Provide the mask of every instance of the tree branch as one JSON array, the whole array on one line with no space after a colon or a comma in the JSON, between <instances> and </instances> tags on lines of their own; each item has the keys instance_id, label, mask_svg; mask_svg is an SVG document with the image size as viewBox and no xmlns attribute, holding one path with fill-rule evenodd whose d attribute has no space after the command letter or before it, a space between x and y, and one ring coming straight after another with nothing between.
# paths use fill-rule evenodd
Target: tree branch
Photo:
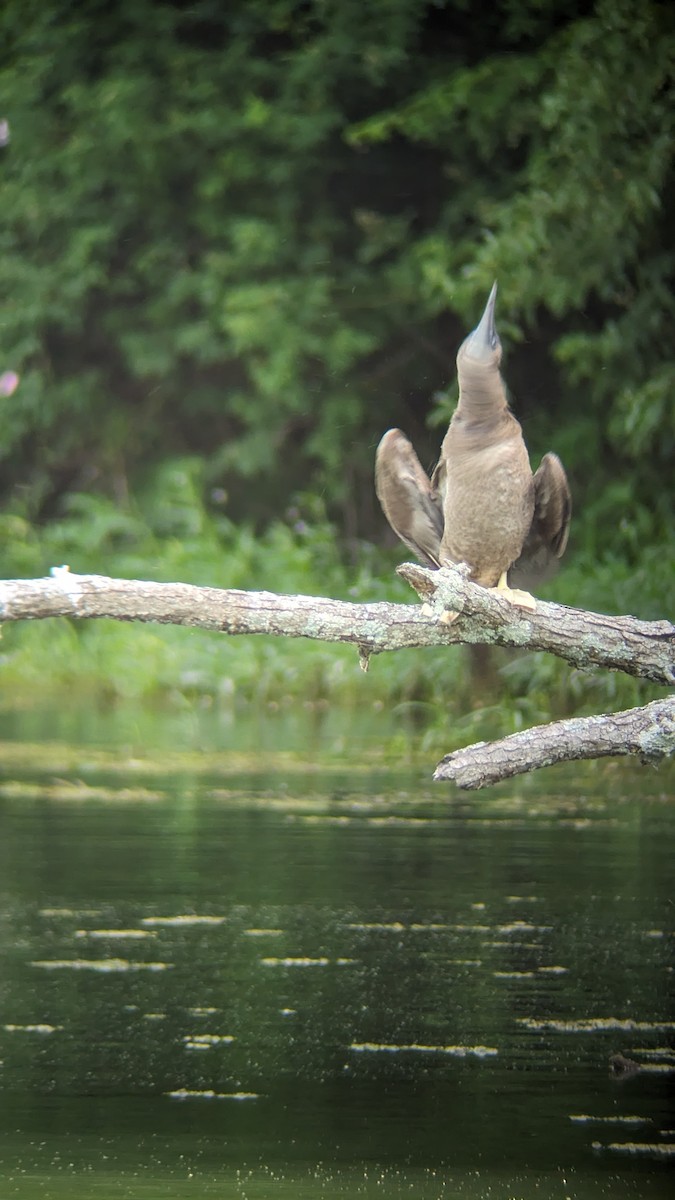
<instances>
[{"instance_id":1,"label":"tree branch","mask_svg":"<svg viewBox=\"0 0 675 1200\"><path fill-rule=\"evenodd\" d=\"M582 668L605 667L664 684L675 683L675 626L666 621L646 622L630 617L610 617L538 601L536 613L523 612L492 592L466 580L459 569L428 570L406 563L398 570L430 604L354 603L313 596L289 595L78 575L65 568L53 568L50 578L0 581L0 622L66 616L74 619L103 618L200 627L231 634L268 634L356 644L365 660L372 654L407 648L465 643L489 643L551 652ZM447 625L441 618L446 607L459 612L457 620Z\"/></svg>"},{"instance_id":2,"label":"tree branch","mask_svg":"<svg viewBox=\"0 0 675 1200\"><path fill-rule=\"evenodd\" d=\"M316 597L256 592L72 574L67 567L53 568L49 578L0 581L0 622L64 616L75 619L104 618L199 627L231 634L267 634L355 644L364 670L371 655L397 649L465 643L484 643L548 651L581 668L605 667L662 684L675 683L675 627L668 621L644 622L628 616L611 617L538 601L535 613L518 609L503 597L468 581L461 567L431 571L413 564L403 564L398 571L426 602L421 606L386 603L361 604ZM435 779L451 779L463 788L476 788L559 761L633 753L643 759L657 760L675 749L675 701L663 700L621 713L557 722L513 735L492 744L478 743L444 757L436 770ZM458 616L448 620L448 609Z\"/></svg>"},{"instance_id":3,"label":"tree branch","mask_svg":"<svg viewBox=\"0 0 675 1200\"><path fill-rule=\"evenodd\" d=\"M569 719L531 728L491 743L480 742L446 755L437 766L434 775L435 780L451 780L464 789L473 790L533 770L565 761L612 756L636 755L644 762L656 762L675 750L675 700L669 698L613 714Z\"/></svg>"}]
</instances>

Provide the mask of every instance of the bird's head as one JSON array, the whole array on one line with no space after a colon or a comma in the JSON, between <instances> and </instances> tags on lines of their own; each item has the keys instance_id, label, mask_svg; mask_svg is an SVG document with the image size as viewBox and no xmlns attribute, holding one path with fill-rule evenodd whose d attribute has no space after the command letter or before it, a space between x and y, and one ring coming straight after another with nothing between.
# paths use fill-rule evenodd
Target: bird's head
<instances>
[{"instance_id":1,"label":"bird's head","mask_svg":"<svg viewBox=\"0 0 675 1200\"><path fill-rule=\"evenodd\" d=\"M497 290L496 280L492 288L481 319L477 327L469 334L460 347L457 357L457 365L459 370L463 363L499 370L502 354L502 348L495 324L494 314Z\"/></svg>"}]
</instances>

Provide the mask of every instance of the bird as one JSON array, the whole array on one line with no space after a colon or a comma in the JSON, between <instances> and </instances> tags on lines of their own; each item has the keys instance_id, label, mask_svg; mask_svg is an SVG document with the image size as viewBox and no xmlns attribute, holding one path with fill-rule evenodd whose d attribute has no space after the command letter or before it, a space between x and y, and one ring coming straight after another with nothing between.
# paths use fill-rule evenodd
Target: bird
<instances>
[{"instance_id":1,"label":"bird","mask_svg":"<svg viewBox=\"0 0 675 1200\"><path fill-rule=\"evenodd\" d=\"M571 512L571 495L562 460L553 452L546 453L533 474L520 425L510 409L501 372L502 347L495 325L497 286L495 281L478 325L462 342L456 360L460 396L442 443L439 460L430 478L425 472L410 441L400 429L389 429L382 438L376 452L375 489L383 511L394 532L425 566L434 568L463 563L469 567L469 579L500 594L516 606L536 610L536 599L521 587L531 587L552 575L567 546Z\"/></svg>"}]
</instances>

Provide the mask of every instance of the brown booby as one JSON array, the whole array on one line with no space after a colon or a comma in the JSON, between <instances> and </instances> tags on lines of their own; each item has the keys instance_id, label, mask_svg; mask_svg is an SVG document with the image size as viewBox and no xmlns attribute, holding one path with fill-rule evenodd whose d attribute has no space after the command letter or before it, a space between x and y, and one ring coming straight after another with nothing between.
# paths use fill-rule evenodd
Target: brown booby
<instances>
[{"instance_id":1,"label":"brown booby","mask_svg":"<svg viewBox=\"0 0 675 1200\"><path fill-rule=\"evenodd\" d=\"M565 472L558 455L548 452L533 475L520 424L510 411L500 369L502 350L494 319L497 286L495 282L478 327L463 341L457 356L459 400L445 436L437 466L429 479L407 437L398 429L389 430L381 440L376 453L375 485L383 511L395 533L428 567L467 563L471 579L488 588L497 588L506 598L525 608L536 607L529 593L511 590L509 582L531 586L549 576L566 548L572 502Z\"/></svg>"}]
</instances>

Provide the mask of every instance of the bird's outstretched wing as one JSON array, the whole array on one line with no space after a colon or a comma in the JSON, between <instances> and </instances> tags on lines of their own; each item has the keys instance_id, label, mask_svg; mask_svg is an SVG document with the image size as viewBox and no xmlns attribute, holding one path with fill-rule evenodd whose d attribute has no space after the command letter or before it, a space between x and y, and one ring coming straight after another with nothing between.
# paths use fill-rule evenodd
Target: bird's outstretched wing
<instances>
[{"instance_id":1,"label":"bird's outstretched wing","mask_svg":"<svg viewBox=\"0 0 675 1200\"><path fill-rule=\"evenodd\" d=\"M376 453L375 478L376 493L388 522L396 534L418 557L426 565L438 568L441 537L443 533L443 517L441 503L410 442L399 429L391 429L383 436Z\"/></svg>"},{"instance_id":2,"label":"bird's outstretched wing","mask_svg":"<svg viewBox=\"0 0 675 1200\"><path fill-rule=\"evenodd\" d=\"M534 474L534 513L531 527L520 556L509 571L509 585L521 587L531 587L552 577L567 545L572 506L570 490L564 468L556 453L549 452L544 456L538 469Z\"/></svg>"}]
</instances>

